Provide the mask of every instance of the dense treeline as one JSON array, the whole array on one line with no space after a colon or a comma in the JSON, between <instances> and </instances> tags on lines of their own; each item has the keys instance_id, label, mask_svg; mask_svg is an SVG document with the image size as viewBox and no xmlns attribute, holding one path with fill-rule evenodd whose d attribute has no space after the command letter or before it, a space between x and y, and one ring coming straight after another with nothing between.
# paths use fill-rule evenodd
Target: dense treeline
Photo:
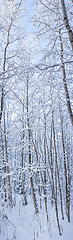
<instances>
[{"instance_id":1,"label":"dense treeline","mask_svg":"<svg viewBox=\"0 0 73 240\"><path fill-rule=\"evenodd\" d=\"M34 210L36 214L40 214L40 209L43 209L44 204L48 226L50 225L49 218L49 205L55 208L55 210L59 234L62 235L62 230L60 224L60 214L63 221L66 215L69 223L71 221L70 212L71 188L72 162L72 127L73 123L72 104L72 73L73 69L72 52L72 39L69 35L69 31L68 27L70 27L71 34L73 34L72 30L71 16L72 13L68 3L73 1L67 1L65 6L64 1L44 1L38 0L40 1L35 1L35 5L34 9L35 13L32 19L35 26L36 32L32 38L32 33L27 38L25 28L24 19L26 15L26 5L24 1L12 1L12 3L1 1L0 6L1 11L0 22L0 29L1 33L0 40L0 49L1 53L0 62L1 63L0 70L0 166L0 176L1 200L3 206L7 203L12 207L14 207L16 202L16 194L22 194L23 198L22 203L28 205L30 193L33 200ZM67 16L67 22L64 21ZM37 64L37 58L40 59ZM67 23L71 25L67 27ZM42 51L40 48L42 43Z\"/></svg>"}]
</instances>

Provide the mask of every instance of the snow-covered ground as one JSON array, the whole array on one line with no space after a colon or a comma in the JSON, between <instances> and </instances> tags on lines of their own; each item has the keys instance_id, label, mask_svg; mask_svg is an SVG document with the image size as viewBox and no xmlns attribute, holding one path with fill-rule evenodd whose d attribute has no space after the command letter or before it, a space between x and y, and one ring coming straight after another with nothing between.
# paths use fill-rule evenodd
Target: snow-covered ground
<instances>
[{"instance_id":1,"label":"snow-covered ground","mask_svg":"<svg viewBox=\"0 0 73 240\"><path fill-rule=\"evenodd\" d=\"M72 201L71 204L71 222L69 223L67 222L67 218L64 219L64 221L60 219L60 222L62 230L63 231L62 236L59 235L54 207L49 207L49 223L47 224L46 216L44 206L37 215L34 212L33 201L30 197L30 201L29 201L27 206L24 206L22 203L22 196L18 194L16 197L16 203L15 207L11 208L6 206L6 207L0 206L0 240L44 240L60 240L58 239L65 240L72 240L73 238L73 210Z\"/></svg>"}]
</instances>

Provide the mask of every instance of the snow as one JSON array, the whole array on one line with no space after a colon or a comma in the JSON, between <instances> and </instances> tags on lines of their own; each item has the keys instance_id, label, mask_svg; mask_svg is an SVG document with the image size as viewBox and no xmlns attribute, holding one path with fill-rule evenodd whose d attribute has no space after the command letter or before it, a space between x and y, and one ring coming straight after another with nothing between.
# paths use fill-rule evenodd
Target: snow
<instances>
[{"instance_id":1,"label":"snow","mask_svg":"<svg viewBox=\"0 0 73 240\"><path fill-rule=\"evenodd\" d=\"M58 230L56 219L56 217L54 207L49 208L49 223L47 224L46 216L44 208L40 210L39 214L35 215L34 210L33 201L30 196L30 198L28 203L25 207L22 203L22 196L18 194L16 196L16 203L15 207L11 208L6 206L7 207L1 207L0 205L0 214L2 210L2 212L0 220L1 229L0 236L0 240L15 240L13 239L20 240L49 240L60 240L58 239L65 240L72 240L73 238L73 207L71 202L71 222L69 223L68 224L67 219L66 216L63 222L60 218L61 227L63 230L62 236L59 235Z\"/></svg>"}]
</instances>

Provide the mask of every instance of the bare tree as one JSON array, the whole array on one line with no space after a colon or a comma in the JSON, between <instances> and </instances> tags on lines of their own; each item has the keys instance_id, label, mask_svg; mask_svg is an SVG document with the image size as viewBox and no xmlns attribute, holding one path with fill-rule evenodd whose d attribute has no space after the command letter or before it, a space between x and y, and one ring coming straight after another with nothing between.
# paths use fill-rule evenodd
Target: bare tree
<instances>
[{"instance_id":1,"label":"bare tree","mask_svg":"<svg viewBox=\"0 0 73 240\"><path fill-rule=\"evenodd\" d=\"M73 49L73 31L71 29L68 18L66 7L65 5L65 1L63 0L61 0L61 3L63 15L64 23L68 33L70 42L72 47L72 51Z\"/></svg>"},{"instance_id":2,"label":"bare tree","mask_svg":"<svg viewBox=\"0 0 73 240\"><path fill-rule=\"evenodd\" d=\"M67 85L66 79L66 75L65 66L63 60L63 45L62 40L61 31L59 28L60 45L61 45L61 61L62 65L63 77L64 86L65 92L66 97L67 105L68 110L72 125L73 125L73 115L71 107L70 99Z\"/></svg>"}]
</instances>

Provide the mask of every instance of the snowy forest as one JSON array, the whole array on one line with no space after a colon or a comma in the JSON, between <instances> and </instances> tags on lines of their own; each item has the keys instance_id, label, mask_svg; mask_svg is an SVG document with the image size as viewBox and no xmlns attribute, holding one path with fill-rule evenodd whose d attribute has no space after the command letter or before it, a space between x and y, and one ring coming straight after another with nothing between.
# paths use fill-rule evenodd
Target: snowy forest
<instances>
[{"instance_id":1,"label":"snowy forest","mask_svg":"<svg viewBox=\"0 0 73 240\"><path fill-rule=\"evenodd\" d=\"M72 240L73 234L73 188L72 167L73 145L72 141L73 117L73 32L73 0L0 0L0 240Z\"/></svg>"}]
</instances>

